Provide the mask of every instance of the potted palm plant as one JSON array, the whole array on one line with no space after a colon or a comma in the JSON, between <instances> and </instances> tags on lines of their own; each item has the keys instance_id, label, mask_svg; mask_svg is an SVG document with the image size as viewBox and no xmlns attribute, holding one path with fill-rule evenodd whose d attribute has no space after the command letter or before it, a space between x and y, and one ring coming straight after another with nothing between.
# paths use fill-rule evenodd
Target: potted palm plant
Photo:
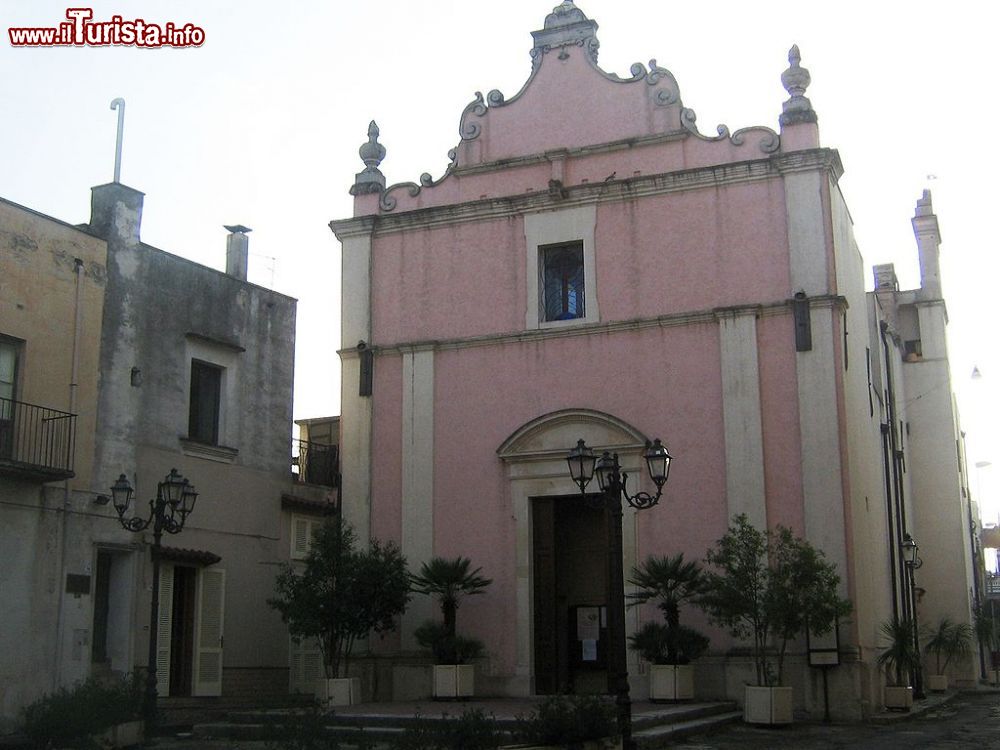
<instances>
[{"instance_id":1,"label":"potted palm plant","mask_svg":"<svg viewBox=\"0 0 1000 750\"><path fill-rule=\"evenodd\" d=\"M694 698L693 668L689 663L703 654L709 646L708 638L696 630L680 624L680 606L701 594L704 580L700 565L694 561L685 561L682 553L672 556L651 556L633 570L629 582L638 589L628 597L636 604L655 602L664 619L663 623L649 622L629 638L630 646L650 663L650 700L685 700Z\"/></svg>"},{"instance_id":2,"label":"potted palm plant","mask_svg":"<svg viewBox=\"0 0 1000 750\"><path fill-rule=\"evenodd\" d=\"M456 629L457 609L462 598L482 593L493 581L481 575L481 567L471 571L471 560L460 556L453 559L435 557L421 565L420 573L410 578L413 591L437 597L444 621L439 624L432 621L421 625L414 634L419 644L431 650L435 658L433 681L433 697L438 698L453 698L468 697L474 694L474 665L465 663L481 654L482 644L474 639L458 636Z\"/></svg>"},{"instance_id":3,"label":"potted palm plant","mask_svg":"<svg viewBox=\"0 0 1000 750\"><path fill-rule=\"evenodd\" d=\"M948 678L945 672L952 661L969 657L972 652L972 627L966 623L956 623L943 616L924 644L925 652L934 656L936 671L927 677L928 688L933 691L940 692L947 690L948 684Z\"/></svg>"},{"instance_id":4,"label":"potted palm plant","mask_svg":"<svg viewBox=\"0 0 1000 750\"><path fill-rule=\"evenodd\" d=\"M745 686L744 719L747 723L782 724L792 722L792 689L781 685L785 653L789 642L809 629L815 636L831 631L839 619L851 610L850 602L838 595L839 578L834 564L825 560L823 553L782 526L765 532L754 528L744 513L735 518L727 532L707 554L706 560L713 569L705 574L704 592L696 600L708 613L712 620L738 638L752 638L751 650L756 674L756 685Z\"/></svg>"},{"instance_id":5,"label":"potted palm plant","mask_svg":"<svg viewBox=\"0 0 1000 750\"><path fill-rule=\"evenodd\" d=\"M911 619L896 617L880 625L880 631L886 642L877 659L878 664L885 667L888 684L885 689L885 708L909 711L913 702L913 691L910 680L913 673L919 664L919 653L914 640L914 624Z\"/></svg>"}]
</instances>

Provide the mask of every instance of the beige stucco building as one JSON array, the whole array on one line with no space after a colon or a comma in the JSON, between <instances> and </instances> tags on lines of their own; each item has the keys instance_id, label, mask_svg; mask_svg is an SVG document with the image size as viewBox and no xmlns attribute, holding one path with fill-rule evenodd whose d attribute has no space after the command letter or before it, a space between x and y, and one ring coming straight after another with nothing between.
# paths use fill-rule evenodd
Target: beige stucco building
<instances>
[{"instance_id":1,"label":"beige stucco building","mask_svg":"<svg viewBox=\"0 0 1000 750\"><path fill-rule=\"evenodd\" d=\"M64 627L80 581L62 578L63 565L75 544L72 510L92 486L102 316L107 274L107 243L78 228L0 198L0 588L4 593L4 625L0 630L0 730L7 726L26 701L60 684L59 668L83 661L88 644Z\"/></svg>"},{"instance_id":2,"label":"beige stucco building","mask_svg":"<svg viewBox=\"0 0 1000 750\"><path fill-rule=\"evenodd\" d=\"M44 693L87 677L142 672L148 660L152 528L137 534L124 531L108 498L111 484L124 473L136 491L131 514L145 518L160 481L174 468L199 490L197 505L179 536L164 535L157 632L158 695L165 698L221 697L230 701L280 699L295 685L287 628L266 604L279 568L297 556L293 528L331 508L334 469L323 477L326 487L294 480L291 468L292 399L295 299L246 282L247 236L239 227L226 237L227 273L211 269L146 244L140 238L143 194L117 182L93 188L90 223L75 228L8 202L0 202L0 522L0 574L6 599L5 624L0 633L0 712L5 730L14 726L20 709ZM21 429L28 416L36 420L32 430ZM38 443L48 451L41 459L33 452Z\"/></svg>"}]
</instances>

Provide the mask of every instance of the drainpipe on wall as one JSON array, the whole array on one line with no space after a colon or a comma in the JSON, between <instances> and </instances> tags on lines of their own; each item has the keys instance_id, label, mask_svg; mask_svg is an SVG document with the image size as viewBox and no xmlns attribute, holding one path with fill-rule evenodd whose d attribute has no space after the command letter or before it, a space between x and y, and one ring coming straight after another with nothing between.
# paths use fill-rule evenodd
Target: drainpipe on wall
<instances>
[{"instance_id":1,"label":"drainpipe on wall","mask_svg":"<svg viewBox=\"0 0 1000 750\"><path fill-rule=\"evenodd\" d=\"M896 562L896 541L894 525L893 502L893 491L890 464L890 450L889 436L890 426L884 422L881 426L883 449L884 476L886 497L888 541L892 596L892 611L894 620L899 618L898 588Z\"/></svg>"},{"instance_id":2,"label":"drainpipe on wall","mask_svg":"<svg viewBox=\"0 0 1000 750\"><path fill-rule=\"evenodd\" d=\"M912 615L909 598L906 593L907 572L901 557L897 558L897 547L907 530L903 499L900 454L896 425L895 391L893 385L892 351L888 339L888 325L883 321L879 324L885 361L886 379L886 420L884 436L885 445L886 475L890 520L894 517L895 540L893 536L892 522L890 526L890 563L892 567L893 593L893 613L897 613L897 602L901 602L903 618ZM897 577L901 587L896 589Z\"/></svg>"},{"instance_id":3,"label":"drainpipe on wall","mask_svg":"<svg viewBox=\"0 0 1000 750\"><path fill-rule=\"evenodd\" d=\"M62 672L64 652L64 611L67 546L68 536L67 530L68 516L71 506L71 492L70 479L63 482L63 504L60 515L60 537L57 588L57 605L55 667L53 671L53 690L58 689ZM71 358L71 377L69 387L69 413L76 414L80 352L83 324L82 301L82 290L84 263L79 257L73 260L75 265L74 325Z\"/></svg>"}]
</instances>

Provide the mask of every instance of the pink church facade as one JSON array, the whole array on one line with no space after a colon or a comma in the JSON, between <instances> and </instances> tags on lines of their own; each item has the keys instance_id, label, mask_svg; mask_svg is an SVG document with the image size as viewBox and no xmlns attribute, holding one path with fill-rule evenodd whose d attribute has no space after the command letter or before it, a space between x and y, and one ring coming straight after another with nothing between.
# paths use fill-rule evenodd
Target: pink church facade
<instances>
[{"instance_id":1,"label":"pink church facade","mask_svg":"<svg viewBox=\"0 0 1000 750\"><path fill-rule=\"evenodd\" d=\"M577 654L572 619L579 606L603 606L604 522L582 510L564 458L580 437L596 450L615 449L631 476L641 476L644 441L659 436L675 458L661 504L650 510L625 512L624 570L653 554L676 554L699 561L740 512L760 528L787 525L835 562L856 614L839 628L842 665L829 674L836 716L861 717L880 706L883 679L874 665L878 624L892 614L892 592L878 410L868 408L867 315L862 265L838 182L842 169L838 153L820 145L816 114L804 93L809 80L794 48L782 79L788 92L777 131L759 127L703 136L670 71L636 63L629 76L612 76L597 65L596 25L568 0L553 10L535 37L530 78L516 96L480 95L461 113L461 140L444 177L387 187L377 165L385 156L374 122L354 188L355 216L330 223L343 247L341 444L344 514L361 534L399 541L413 569L433 556L468 556L494 583L459 609L459 631L484 641L489 655L478 665L478 692L519 696L599 686L601 677ZM700 661L696 687L700 698L739 697L753 667L731 639L691 609L683 617L712 635L712 653ZM398 637L373 645L392 677L380 687L397 698L417 695L415 627L437 613L418 596L404 617ZM821 674L807 666L804 642L795 645L789 675L800 711L822 712ZM644 697L645 665L629 652L633 697ZM659 614L631 607L625 615L628 633Z\"/></svg>"}]
</instances>

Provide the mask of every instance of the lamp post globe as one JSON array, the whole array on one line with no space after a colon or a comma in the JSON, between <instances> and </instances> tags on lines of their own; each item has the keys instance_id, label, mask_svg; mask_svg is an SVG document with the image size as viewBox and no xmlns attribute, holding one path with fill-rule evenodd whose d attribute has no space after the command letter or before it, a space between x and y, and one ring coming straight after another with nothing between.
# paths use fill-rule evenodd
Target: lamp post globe
<instances>
[{"instance_id":1,"label":"lamp post globe","mask_svg":"<svg viewBox=\"0 0 1000 750\"><path fill-rule=\"evenodd\" d=\"M595 457L593 451L587 447L584 440L580 438L575 448L571 450L567 458L571 477L583 493L586 487L593 478L595 467Z\"/></svg>"}]
</instances>

